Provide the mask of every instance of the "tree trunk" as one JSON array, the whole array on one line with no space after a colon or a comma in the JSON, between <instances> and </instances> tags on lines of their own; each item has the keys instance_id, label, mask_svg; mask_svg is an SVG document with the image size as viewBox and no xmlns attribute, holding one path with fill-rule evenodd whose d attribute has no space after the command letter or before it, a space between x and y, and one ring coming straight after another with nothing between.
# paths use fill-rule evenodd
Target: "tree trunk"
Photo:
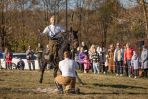
<instances>
[{"instance_id":1,"label":"tree trunk","mask_svg":"<svg viewBox=\"0 0 148 99\"><path fill-rule=\"evenodd\" d=\"M0 39L1 37L0 43L1 43L0 47L1 47L3 51L5 47L5 39L6 35L5 26L6 25L5 22L5 11L4 13L5 7L4 9L5 1L3 0L1 0L2 5L1 12L1 22L0 33L1 31L0 36L1 36Z\"/></svg>"},{"instance_id":2,"label":"tree trunk","mask_svg":"<svg viewBox=\"0 0 148 99\"><path fill-rule=\"evenodd\" d=\"M146 7L145 0L141 0L141 4L143 11L145 24L145 33L148 40L148 18L147 11Z\"/></svg>"}]
</instances>

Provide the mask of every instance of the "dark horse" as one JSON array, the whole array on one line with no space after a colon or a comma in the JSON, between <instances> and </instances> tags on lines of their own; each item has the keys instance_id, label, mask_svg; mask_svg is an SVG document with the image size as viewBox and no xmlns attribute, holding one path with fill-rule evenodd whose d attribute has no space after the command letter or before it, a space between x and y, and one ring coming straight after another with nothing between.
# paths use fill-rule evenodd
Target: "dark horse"
<instances>
[{"instance_id":1,"label":"dark horse","mask_svg":"<svg viewBox=\"0 0 148 99\"><path fill-rule=\"evenodd\" d=\"M55 58L54 55L51 60L47 60L43 59L43 63L41 71L40 81L38 82L42 83L43 79L44 72L47 66L48 61L50 64L51 62L53 66L54 64L53 68L54 66L54 77L58 76L57 75L58 69L59 71L58 62L61 60L63 60L63 52L66 51L71 51L71 55L73 59L75 54L75 53L79 44L78 40L78 36L77 35L78 31L73 31L69 32L66 32L68 33L63 35L63 39L59 41L61 42L60 43L58 47L59 47L58 50L58 56L57 54ZM83 84L83 83L77 74L77 73L76 71L77 78L80 83ZM48 55L50 53L49 51Z\"/></svg>"}]
</instances>

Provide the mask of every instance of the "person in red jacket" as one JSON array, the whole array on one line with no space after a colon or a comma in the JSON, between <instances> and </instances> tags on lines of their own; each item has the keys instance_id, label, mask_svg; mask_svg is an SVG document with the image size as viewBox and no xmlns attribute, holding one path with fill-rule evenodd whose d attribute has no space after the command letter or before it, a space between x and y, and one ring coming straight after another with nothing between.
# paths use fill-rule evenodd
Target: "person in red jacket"
<instances>
[{"instance_id":1,"label":"person in red jacket","mask_svg":"<svg viewBox=\"0 0 148 99\"><path fill-rule=\"evenodd\" d=\"M128 76L131 77L131 72L132 74L131 70L132 72L131 61L133 54L133 50L130 46L128 42L126 45L126 48L124 52L124 64L127 64L128 68Z\"/></svg>"},{"instance_id":2,"label":"person in red jacket","mask_svg":"<svg viewBox=\"0 0 148 99\"><path fill-rule=\"evenodd\" d=\"M7 68L12 70L12 55L9 51L6 55L6 68Z\"/></svg>"}]
</instances>

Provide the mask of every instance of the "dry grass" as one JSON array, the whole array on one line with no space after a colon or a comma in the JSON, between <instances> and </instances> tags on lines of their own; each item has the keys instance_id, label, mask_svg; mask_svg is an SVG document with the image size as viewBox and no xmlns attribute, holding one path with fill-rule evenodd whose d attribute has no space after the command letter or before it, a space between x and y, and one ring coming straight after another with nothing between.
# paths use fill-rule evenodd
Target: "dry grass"
<instances>
[{"instance_id":1,"label":"dry grass","mask_svg":"<svg viewBox=\"0 0 148 99\"><path fill-rule=\"evenodd\" d=\"M1 70L0 73L0 98L3 99L68 99L66 98L75 99L122 99L127 99L131 98L136 99L147 99L148 95L148 80L146 77L145 79L141 78L136 79L124 77L118 77L111 75L107 75L99 74L101 75L88 74L84 74L80 73L79 75L81 78L86 84L87 85L81 86L78 82L77 85L81 91L81 93L77 95L67 95L63 94L63 95L47 93L36 93L32 91L32 89L43 88L47 88L47 87L51 88L55 88L54 81L54 79L52 75L52 71L46 71L44 77L43 84L40 84L39 82L40 72L36 71L31 72L29 71L16 71L18 70L13 71L9 71Z\"/></svg>"}]
</instances>

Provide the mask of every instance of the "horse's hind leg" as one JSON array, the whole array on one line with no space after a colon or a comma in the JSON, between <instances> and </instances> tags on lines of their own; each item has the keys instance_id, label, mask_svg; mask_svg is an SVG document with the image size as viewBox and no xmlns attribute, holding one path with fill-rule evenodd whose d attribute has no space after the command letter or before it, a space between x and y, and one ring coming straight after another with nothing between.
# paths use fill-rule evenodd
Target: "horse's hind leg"
<instances>
[{"instance_id":1,"label":"horse's hind leg","mask_svg":"<svg viewBox=\"0 0 148 99\"><path fill-rule=\"evenodd\" d=\"M41 70L41 74L39 82L42 83L43 79L44 72L47 66L47 62L45 61L44 60L43 66Z\"/></svg>"},{"instance_id":2,"label":"horse's hind leg","mask_svg":"<svg viewBox=\"0 0 148 99\"><path fill-rule=\"evenodd\" d=\"M54 72L53 73L54 79L57 75L57 73L59 69L58 63L61 58L60 54L61 56L61 50L57 50L59 49L57 48L54 54L53 65L54 63Z\"/></svg>"}]
</instances>

